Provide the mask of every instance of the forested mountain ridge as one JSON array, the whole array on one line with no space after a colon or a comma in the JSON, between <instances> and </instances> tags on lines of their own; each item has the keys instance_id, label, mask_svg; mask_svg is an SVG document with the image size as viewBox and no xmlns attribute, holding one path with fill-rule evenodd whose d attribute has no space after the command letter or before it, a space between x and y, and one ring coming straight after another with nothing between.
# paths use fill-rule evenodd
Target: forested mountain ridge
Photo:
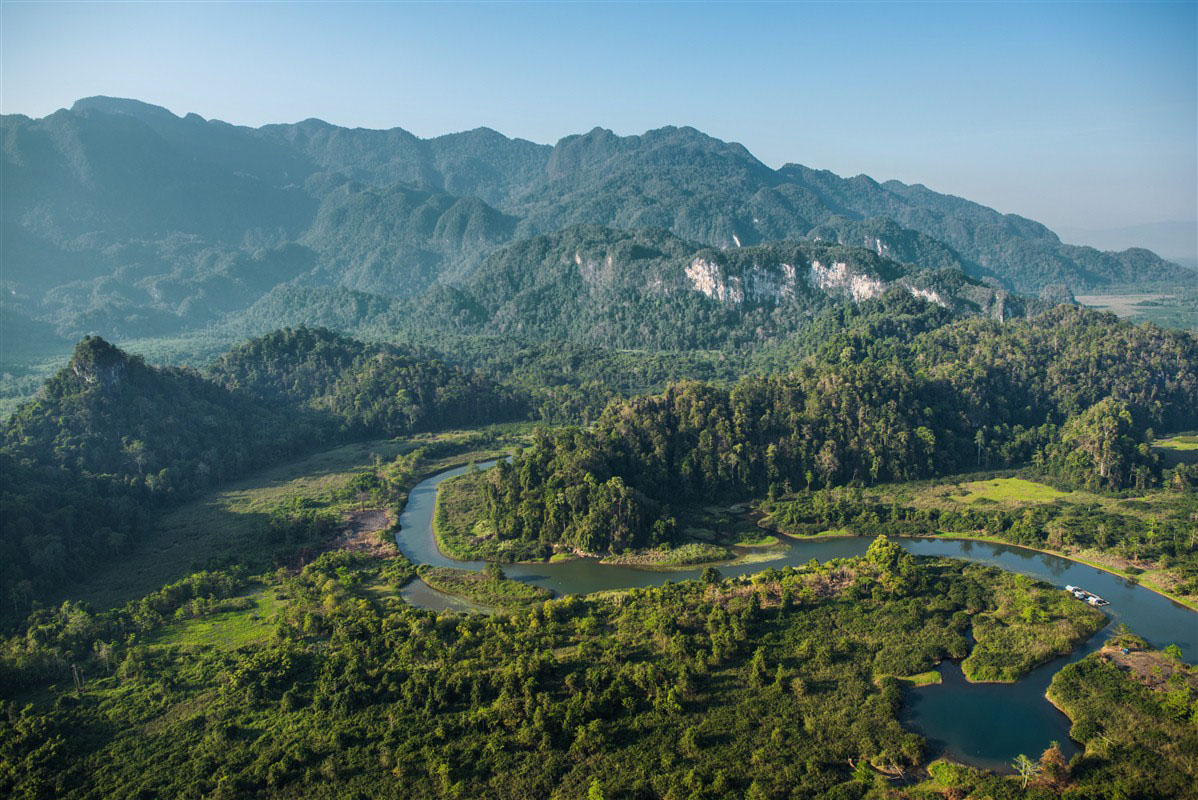
<instances>
[{"instance_id":1,"label":"forested mountain ridge","mask_svg":"<svg viewBox=\"0 0 1198 800\"><path fill-rule=\"evenodd\" d=\"M5 481L0 494L0 590L7 592L23 581L29 581L28 595L83 573L88 562L117 556L141 534L149 512L314 446L367 436L392 436L456 425L475 425L523 417L528 411L523 397L480 375L388 347L368 345L322 330L285 330L242 345L219 362L207 377L189 369L150 366L95 336L80 341L70 362L3 425L0 453Z\"/></svg>"},{"instance_id":2,"label":"forested mountain ridge","mask_svg":"<svg viewBox=\"0 0 1198 800\"><path fill-rule=\"evenodd\" d=\"M723 250L685 241L661 229L622 230L583 225L513 243L492 254L462 283L434 289L417 303L416 326L468 333L513 334L537 340L562 341L610 347L667 350L730 348L782 339L800 329L818 310L843 302L860 303L895 288L963 315L983 314L1003 319L1046 310L1048 304L989 287L951 267L924 270L913 264L900 264L869 249L826 242L781 242Z\"/></svg>"},{"instance_id":3,"label":"forested mountain ridge","mask_svg":"<svg viewBox=\"0 0 1198 800\"><path fill-rule=\"evenodd\" d=\"M628 229L655 227L706 246L729 250L784 240L818 239L861 247L925 268L953 268L1024 293L1100 286L1113 281L1178 281L1192 277L1144 250L1107 253L1065 245L1040 224L916 186L839 176L792 165L773 171L738 144L725 143L689 128L666 128L624 138L599 128L549 146L514 140L485 129L422 140L400 129L377 131L345 129L316 120L253 129L171 112L134 101L92 97L39 120L11 114L0 119L6 200L2 217L5 302L71 338L86 333L146 337L193 329L245 308L278 286L343 287L401 298L419 294L442 280L466 280L486 255L509 242L582 224Z\"/></svg>"},{"instance_id":4,"label":"forested mountain ridge","mask_svg":"<svg viewBox=\"0 0 1198 800\"><path fill-rule=\"evenodd\" d=\"M978 277L995 277L1005 287L1034 294L1045 286L1063 283L1077 288L1118 280L1180 279L1189 274L1144 251L1131 250L1117 255L1064 244L1042 224L918 186L889 181L882 185L863 174L849 179L793 164L772 171L740 145L722 142L691 128L668 127L624 138L603 129L561 140L553 151L546 182L520 199L517 211L534 230L547 230L573 223L609 224L618 227L656 226L710 245L728 248L808 236L815 227L848 219L883 227L890 223L935 238L964 256L965 270ZM875 247L878 237L849 237L842 243Z\"/></svg>"}]
</instances>

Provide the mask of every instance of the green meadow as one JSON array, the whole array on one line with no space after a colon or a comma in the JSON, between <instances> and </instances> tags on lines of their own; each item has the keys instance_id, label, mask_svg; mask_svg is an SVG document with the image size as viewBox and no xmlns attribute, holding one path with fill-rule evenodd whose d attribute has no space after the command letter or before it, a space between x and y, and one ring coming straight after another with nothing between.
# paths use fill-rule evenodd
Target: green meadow
<instances>
[{"instance_id":1,"label":"green meadow","mask_svg":"<svg viewBox=\"0 0 1198 800\"><path fill-rule=\"evenodd\" d=\"M272 632L272 618L282 605L275 588L265 588L247 597L251 604L248 608L226 611L194 619L184 620L165 626L146 642L151 645L173 645L189 647L206 646L229 650L268 642Z\"/></svg>"}]
</instances>

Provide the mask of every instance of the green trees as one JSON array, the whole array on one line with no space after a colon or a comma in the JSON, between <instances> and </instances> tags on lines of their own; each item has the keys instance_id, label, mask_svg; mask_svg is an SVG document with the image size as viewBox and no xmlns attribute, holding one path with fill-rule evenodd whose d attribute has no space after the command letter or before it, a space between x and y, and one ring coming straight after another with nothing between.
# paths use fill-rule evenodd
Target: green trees
<instances>
[{"instance_id":1,"label":"green trees","mask_svg":"<svg viewBox=\"0 0 1198 800\"><path fill-rule=\"evenodd\" d=\"M901 561L912 557L896 543L890 541L885 535L875 538L868 548L866 555L867 559L887 572L892 572L898 568Z\"/></svg>"},{"instance_id":2,"label":"green trees","mask_svg":"<svg viewBox=\"0 0 1198 800\"><path fill-rule=\"evenodd\" d=\"M1148 666L1148 674L1160 678L1140 678L1098 652L1055 673L1047 696L1073 720L1070 736L1085 745L1085 754L1068 766L1067 777L1102 788L1106 796L1145 794L1161 798L1193 798L1198 784L1198 769L1192 756L1198 746L1198 727L1194 724L1198 693L1194 667L1173 662L1163 653L1151 651L1144 642L1124 633L1121 637ZM1060 770L1045 765L1041 780L1052 778ZM1179 702L1181 693L1188 696Z\"/></svg>"},{"instance_id":3,"label":"green trees","mask_svg":"<svg viewBox=\"0 0 1198 800\"><path fill-rule=\"evenodd\" d=\"M1038 766L1038 774L1042 783L1057 791L1061 791L1069 781L1071 769L1062 752L1058 743L1054 741L1041 755Z\"/></svg>"},{"instance_id":4,"label":"green trees","mask_svg":"<svg viewBox=\"0 0 1198 800\"><path fill-rule=\"evenodd\" d=\"M218 362L207 378L189 369L152 367L95 336L80 340L68 365L47 382L40 397L22 406L3 424L0 464L5 479L0 490L0 598L18 600L85 574L91 561L115 558L136 541L150 516L160 508L314 446L369 435L395 435L455 425L475 425L522 416L526 408L517 394L478 374L414 356L394 348L369 346L325 330L287 329L247 343ZM330 521L308 512L270 520L270 532L280 541L303 539L305 530L328 529ZM32 592L12 594L29 580Z\"/></svg>"},{"instance_id":5,"label":"green trees","mask_svg":"<svg viewBox=\"0 0 1198 800\"><path fill-rule=\"evenodd\" d=\"M587 455L584 448L567 453L553 465L537 466L540 455L530 455L528 460L517 459L513 464L502 462L485 477L484 490L485 512L501 539L508 540L563 544L586 553L620 553L627 549L648 547L671 542L675 533L673 520L662 518L659 505L617 477L600 480L594 473L571 463L570 459ZM581 431L566 431L563 436L578 435L580 444L585 439ZM545 477L552 477L551 483L539 484ZM546 441L543 433L538 441Z\"/></svg>"},{"instance_id":6,"label":"green trees","mask_svg":"<svg viewBox=\"0 0 1198 800\"><path fill-rule=\"evenodd\" d=\"M1147 445L1135 429L1132 415L1127 403L1106 398L1068 421L1056 441L1050 446L1048 466L1074 484L1091 489L1120 489L1130 486L1142 489L1159 477L1159 459L1151 455Z\"/></svg>"},{"instance_id":7,"label":"green trees","mask_svg":"<svg viewBox=\"0 0 1198 800\"><path fill-rule=\"evenodd\" d=\"M292 405L325 422L340 436L393 435L521 417L527 410L522 398L479 373L445 365L431 356L388 345L365 344L323 328L282 329L250 341L230 351L208 370L211 380L231 390L247 392L268 402Z\"/></svg>"},{"instance_id":8,"label":"green trees","mask_svg":"<svg viewBox=\"0 0 1198 800\"><path fill-rule=\"evenodd\" d=\"M866 558L771 572L714 586L691 581L604 597L564 597L493 615L436 614L406 605L379 589L375 580L386 567L361 553L329 552L296 572L281 570L268 579L277 602L267 636L236 648L171 646L154 633L197 599L200 620L213 625L249 587L210 573L170 587L115 614L93 615L73 605L38 614L26 635L0 641L0 791L17 797L51 787L55 797L120 796L142 789L162 798L233 791L265 797L438 796L517 798L552 796L684 796L698 787L713 800L852 792L857 781L849 760L910 768L922 758L920 738L902 729L891 684L875 685L871 653L897 643L915 643L920 666L963 647L960 596L985 593L995 572L948 562L923 562L929 588L917 599L855 591L879 572ZM815 586L801 612L781 607L780 594ZM19 687L34 689L27 711L6 701ZM69 664L89 675L79 697L71 690ZM110 643L111 675L94 649L95 641Z\"/></svg>"},{"instance_id":9,"label":"green trees","mask_svg":"<svg viewBox=\"0 0 1198 800\"><path fill-rule=\"evenodd\" d=\"M6 594L21 581L32 581L34 593L84 574L93 561L116 557L137 538L152 510L308 447L321 436L319 425L302 414L289 414L247 396L231 393L186 369L151 367L97 337L80 340L69 364L46 384L41 397L21 407L4 425L0 459L4 475L0 512L5 521L0 536L0 588Z\"/></svg>"},{"instance_id":10,"label":"green trees","mask_svg":"<svg viewBox=\"0 0 1198 800\"><path fill-rule=\"evenodd\" d=\"M489 478L487 514L503 537L566 543L590 552L648 546L669 539L668 525L656 530L652 521L669 517L669 504L735 499L778 492L778 486L820 488L907 480L958 471L979 465L1008 466L1037 459L1072 484L1104 489L1153 485L1161 474L1141 437L1147 424L1198 426L1198 346L1193 337L1123 324L1097 314L1060 309L1028 323L998 324L971 319L904 339L869 341L853 328L831 338L818 353L785 375L743 378L730 388L695 382L671 385L664 393L611 403L591 430L568 429L538 434L531 447ZM1013 527L1013 535L1031 537L1035 519ZM1122 352L1114 360L1112 340Z\"/></svg>"}]
</instances>

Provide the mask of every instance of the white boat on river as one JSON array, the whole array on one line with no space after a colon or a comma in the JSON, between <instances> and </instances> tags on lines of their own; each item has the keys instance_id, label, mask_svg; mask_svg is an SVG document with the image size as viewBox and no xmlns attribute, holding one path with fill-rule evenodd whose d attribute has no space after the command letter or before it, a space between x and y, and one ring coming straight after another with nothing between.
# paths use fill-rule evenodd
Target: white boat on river
<instances>
[{"instance_id":1,"label":"white boat on river","mask_svg":"<svg viewBox=\"0 0 1198 800\"><path fill-rule=\"evenodd\" d=\"M1083 600L1094 606L1100 606L1109 605L1108 601L1095 594L1076 586L1070 585L1066 585L1065 590L1071 593L1078 599Z\"/></svg>"}]
</instances>

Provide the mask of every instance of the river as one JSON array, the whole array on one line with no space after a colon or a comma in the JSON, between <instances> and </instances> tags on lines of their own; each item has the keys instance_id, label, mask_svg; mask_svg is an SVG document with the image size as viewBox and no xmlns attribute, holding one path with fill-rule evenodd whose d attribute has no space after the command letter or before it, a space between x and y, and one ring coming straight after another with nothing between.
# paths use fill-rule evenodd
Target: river
<instances>
[{"instance_id":1,"label":"river","mask_svg":"<svg viewBox=\"0 0 1198 800\"><path fill-rule=\"evenodd\" d=\"M1115 624L1123 623L1157 647L1176 643L1191 663L1198 655L1198 614L1152 591L1107 572L1063 558L1011 545L939 538L895 538L898 543L915 555L952 557L987 564L1033 577L1062 588L1067 584L1081 586L1111 602L1103 608L1113 623L1067 656L1048 662L1014 684L973 684L965 680L958 665L945 662L940 668L944 683L908 690L904 705L904 721L927 738L934 749L946 752L957 760L979 767L1008 771L1011 760L1020 752L1036 757L1053 741L1059 741L1067 759L1079 749L1068 737L1069 720L1045 699L1044 693L1057 670L1099 648ZM593 559L577 559L566 562L504 565L506 576L565 594L661 585L665 582L698 578L702 569L661 571L599 563ZM467 466L436 474L414 486L401 517L397 545L416 564L482 569L483 562L462 562L444 556L437 548L431 524L439 483L465 473ZM770 561L719 567L726 578L770 568L863 555L873 537L847 536L787 541ZM437 610L468 610L472 604L439 592L416 579L401 591L405 599L414 605ZM479 464L483 469L497 462Z\"/></svg>"}]
</instances>

